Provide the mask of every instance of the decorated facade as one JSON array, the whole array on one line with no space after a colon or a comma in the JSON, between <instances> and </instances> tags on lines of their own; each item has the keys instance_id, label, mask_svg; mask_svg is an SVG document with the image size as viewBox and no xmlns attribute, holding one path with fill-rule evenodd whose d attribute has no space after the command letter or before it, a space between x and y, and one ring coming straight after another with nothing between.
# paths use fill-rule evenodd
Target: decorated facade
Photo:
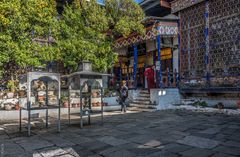
<instances>
[{"instance_id":1,"label":"decorated facade","mask_svg":"<svg viewBox=\"0 0 240 157\"><path fill-rule=\"evenodd\" d=\"M232 92L239 93L240 89L240 32L239 28L240 20L240 0L175 0L172 4L172 13L177 14L180 20L179 19L180 59L180 87L182 92L189 93L200 92L221 93Z\"/></svg>"},{"instance_id":2,"label":"decorated facade","mask_svg":"<svg viewBox=\"0 0 240 157\"><path fill-rule=\"evenodd\" d=\"M144 74L146 68L154 66L155 67L156 87L169 87L176 86L177 75L178 69L178 50L177 52L178 44L178 28L177 19L174 15L174 18L157 18L152 17L145 19L146 31L145 35L132 34L127 38L121 38L117 40L114 46L119 56L119 61L114 67L114 72L116 79L120 84L122 80L123 81L127 81L128 88L147 88L146 78Z\"/></svg>"}]
</instances>

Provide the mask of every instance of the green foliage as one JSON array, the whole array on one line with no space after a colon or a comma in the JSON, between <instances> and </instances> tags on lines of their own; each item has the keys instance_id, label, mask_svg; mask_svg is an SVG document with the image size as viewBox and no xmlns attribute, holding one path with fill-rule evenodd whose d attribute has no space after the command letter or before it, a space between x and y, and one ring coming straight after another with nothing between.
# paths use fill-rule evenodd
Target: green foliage
<instances>
[{"instance_id":1,"label":"green foliage","mask_svg":"<svg viewBox=\"0 0 240 157\"><path fill-rule=\"evenodd\" d=\"M144 33L144 27L140 22L144 18L144 14L141 8L132 0L106 0L105 6L101 6L94 1L76 0L70 5L65 6L63 14L59 21L57 20L56 1L54 0L0 0L0 77L4 70L5 71L16 74L16 70L9 70L13 65L20 68L25 69L30 66L38 66L49 61L53 61L55 60L64 63L65 67L72 68L72 70L76 70L79 61L84 60L88 60L93 62L93 67L99 71L104 71L111 67L113 63L117 60L117 55L113 49L114 40L121 36L127 37L131 33L136 32L141 34ZM48 40L50 36L56 43L48 45L41 44L32 39L43 39ZM7 67L3 65L10 65Z\"/></svg>"},{"instance_id":2,"label":"green foliage","mask_svg":"<svg viewBox=\"0 0 240 157\"><path fill-rule=\"evenodd\" d=\"M130 33L136 32L140 34L144 34L145 33L145 29L141 22L144 18L144 13L140 6L132 0L106 0L105 2L106 6L106 10L109 20L109 24L114 36L116 37L121 36L127 37Z\"/></svg>"},{"instance_id":3,"label":"green foliage","mask_svg":"<svg viewBox=\"0 0 240 157\"><path fill-rule=\"evenodd\" d=\"M62 20L60 21L61 31L61 36L57 42L60 48L61 54L60 58L65 65L66 66L71 67L75 70L77 67L79 61L84 60L88 60L94 63L94 68L101 70L106 70L110 66L112 62L116 57L111 50L111 43L106 37L106 35L102 32L107 29L107 21L104 10L94 1L87 3L86 1L82 1L82 3L76 1L73 5L65 7Z\"/></svg>"},{"instance_id":4,"label":"green foliage","mask_svg":"<svg viewBox=\"0 0 240 157\"><path fill-rule=\"evenodd\" d=\"M209 105L204 101L196 101L198 102L195 102L191 105L195 106L206 107Z\"/></svg>"},{"instance_id":5,"label":"green foliage","mask_svg":"<svg viewBox=\"0 0 240 157\"><path fill-rule=\"evenodd\" d=\"M55 36L58 29L56 23L57 23L56 14L56 8L54 0L2 0L0 3L0 66L0 74L5 70L6 71L9 69L4 69L3 65L10 62L17 66L24 68L30 66L41 65L42 61L53 60L56 56L49 55L52 51L52 46L42 46L38 43L33 41L33 38L37 38L46 39L49 34L49 30L51 30L51 36Z\"/></svg>"},{"instance_id":6,"label":"green foliage","mask_svg":"<svg viewBox=\"0 0 240 157\"><path fill-rule=\"evenodd\" d=\"M114 38L121 36L128 36L130 33L135 32L144 33L144 26L140 23L144 16L142 9L136 3L131 0L110 0L105 1L105 7L101 6L94 1L83 1L75 0L72 5L69 5L64 8L63 16L60 22L61 34L57 43L60 49L60 60L66 65L64 66L70 67L74 70L76 70L79 61L84 60L88 60L92 62L95 69L99 71L104 71L111 67L113 63L117 60L117 54L113 51ZM110 34L105 32L111 32Z\"/></svg>"},{"instance_id":7,"label":"green foliage","mask_svg":"<svg viewBox=\"0 0 240 157\"><path fill-rule=\"evenodd\" d=\"M9 80L7 84L7 88L10 89L11 92L15 92L18 88L17 88L19 83L18 80Z\"/></svg>"},{"instance_id":8,"label":"green foliage","mask_svg":"<svg viewBox=\"0 0 240 157\"><path fill-rule=\"evenodd\" d=\"M68 100L68 96L67 96L63 94L62 93L60 100L61 98L61 103L67 102Z\"/></svg>"}]
</instances>

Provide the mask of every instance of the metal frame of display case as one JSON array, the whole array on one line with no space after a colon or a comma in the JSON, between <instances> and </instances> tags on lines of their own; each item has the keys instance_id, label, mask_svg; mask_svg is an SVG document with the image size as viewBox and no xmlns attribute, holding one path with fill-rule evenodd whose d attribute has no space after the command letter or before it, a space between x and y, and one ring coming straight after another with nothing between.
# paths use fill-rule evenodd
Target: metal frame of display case
<instances>
[{"instance_id":1,"label":"metal frame of display case","mask_svg":"<svg viewBox=\"0 0 240 157\"><path fill-rule=\"evenodd\" d=\"M28 106L20 107L19 114L19 129L21 132L22 128L22 110L26 110L28 113L28 122L27 126L28 130L28 136L32 135L31 134L31 111L38 110L46 110L46 128L48 128L48 116L49 118L48 111L50 109L58 109L57 128L58 132L60 132L60 124L61 126L60 117L60 107L61 109L60 102L60 87L61 89L60 82L60 74L56 73L44 72L28 72L25 77L26 81L27 89L27 105ZM41 91L45 92L45 102L44 100L45 105L43 106L33 107L31 100L31 94L33 91L33 81L39 81L37 80L44 82L46 86L45 89L46 90L38 90L34 92L38 92ZM51 105L49 103L49 92L51 91L56 92L57 96L57 104ZM49 89L49 83L54 81L57 82L57 87L54 88L56 89L50 90ZM34 100L37 101L39 100Z\"/></svg>"},{"instance_id":2,"label":"metal frame of display case","mask_svg":"<svg viewBox=\"0 0 240 157\"><path fill-rule=\"evenodd\" d=\"M101 124L103 124L103 76L108 76L108 74L104 74L96 72L91 71L91 63L89 62L83 62L82 68L77 72L71 74L66 77L68 77L69 97L68 95L69 100L68 111L68 118L69 126L71 123L71 115L79 115L80 117L80 128L84 127L83 126L83 117L86 116L88 117L88 123L90 126L91 122L91 116L96 115L101 115ZM100 112L99 110L94 110L92 107L92 90L95 90L93 89L101 91L100 92L100 97L98 97L100 100L101 108ZM71 113L71 106L73 98L78 99L79 104L79 113ZM74 97L72 96L72 92L76 93L74 94L79 93L79 97ZM98 87L96 88L93 87L94 83L98 84ZM87 99L89 100L85 103L83 103L83 99ZM75 77L77 80L73 81ZM75 89L74 91L72 87L76 88ZM88 105L86 105L87 102Z\"/></svg>"}]
</instances>

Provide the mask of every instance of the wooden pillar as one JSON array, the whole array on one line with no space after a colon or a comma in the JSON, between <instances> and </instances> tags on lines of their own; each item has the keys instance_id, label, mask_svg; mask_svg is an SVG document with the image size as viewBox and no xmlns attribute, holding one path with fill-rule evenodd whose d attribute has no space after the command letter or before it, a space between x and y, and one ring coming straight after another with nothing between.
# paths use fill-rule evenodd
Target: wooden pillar
<instances>
[{"instance_id":1,"label":"wooden pillar","mask_svg":"<svg viewBox=\"0 0 240 157\"><path fill-rule=\"evenodd\" d=\"M158 78L159 82L158 80L159 86L161 89L162 87L162 75L161 60L161 39L160 32L158 32L157 39L157 47L158 57L159 67L160 65L158 72L159 78L158 76L159 80ZM159 27L157 27L157 30L159 30Z\"/></svg>"},{"instance_id":2,"label":"wooden pillar","mask_svg":"<svg viewBox=\"0 0 240 157\"><path fill-rule=\"evenodd\" d=\"M179 18L178 23L178 72L177 70L178 74L177 79L177 83L178 85L181 80L181 74L180 76L181 68L181 11L179 11L178 18Z\"/></svg>"},{"instance_id":3,"label":"wooden pillar","mask_svg":"<svg viewBox=\"0 0 240 157\"><path fill-rule=\"evenodd\" d=\"M119 58L120 70L120 83L119 88L121 88L122 84L122 58Z\"/></svg>"},{"instance_id":4,"label":"wooden pillar","mask_svg":"<svg viewBox=\"0 0 240 157\"><path fill-rule=\"evenodd\" d=\"M134 46L134 77L133 75L134 82L134 86L136 89L137 85L137 75L138 61L138 51L136 43Z\"/></svg>"}]
</instances>

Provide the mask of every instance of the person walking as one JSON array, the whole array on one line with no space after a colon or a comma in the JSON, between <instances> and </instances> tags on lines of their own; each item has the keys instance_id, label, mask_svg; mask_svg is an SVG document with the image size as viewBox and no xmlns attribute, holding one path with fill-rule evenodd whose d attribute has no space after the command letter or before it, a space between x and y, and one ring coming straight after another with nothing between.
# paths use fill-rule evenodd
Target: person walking
<instances>
[{"instance_id":1,"label":"person walking","mask_svg":"<svg viewBox=\"0 0 240 157\"><path fill-rule=\"evenodd\" d=\"M121 112L124 112L125 114L126 110L126 102L125 102L128 97L128 87L126 85L126 81L123 81L123 84L120 90L120 100L121 108Z\"/></svg>"}]
</instances>

